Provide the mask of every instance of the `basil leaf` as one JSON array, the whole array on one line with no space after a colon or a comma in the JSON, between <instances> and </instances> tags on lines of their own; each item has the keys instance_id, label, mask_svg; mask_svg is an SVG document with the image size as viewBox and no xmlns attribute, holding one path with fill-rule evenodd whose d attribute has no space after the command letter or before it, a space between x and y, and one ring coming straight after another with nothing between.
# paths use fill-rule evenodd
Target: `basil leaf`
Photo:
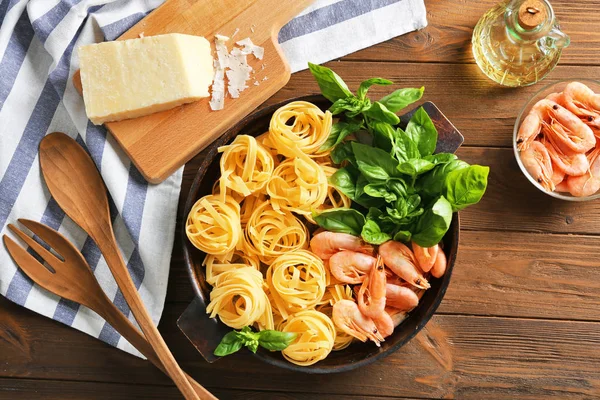
<instances>
[{"instance_id":1,"label":"basil leaf","mask_svg":"<svg viewBox=\"0 0 600 400\"><path fill-rule=\"evenodd\" d=\"M354 173L351 168L345 167L337 170L334 174L330 176L328 180L330 184L339 190L345 195L349 198L353 200L355 197L358 172Z\"/></svg>"},{"instance_id":2,"label":"basil leaf","mask_svg":"<svg viewBox=\"0 0 600 400\"><path fill-rule=\"evenodd\" d=\"M417 143L413 141L411 137L405 132L401 129L397 127L395 134L395 140L394 145L392 151L396 159L400 162L406 161L410 159L416 158L420 158L421 155L418 149Z\"/></svg>"},{"instance_id":3,"label":"basil leaf","mask_svg":"<svg viewBox=\"0 0 600 400\"><path fill-rule=\"evenodd\" d=\"M369 99L360 100L356 97L352 96L345 98L336 100L333 104L328 110L334 115L336 115L345 112L348 117L352 118L365 111L371 107L371 103Z\"/></svg>"},{"instance_id":4,"label":"basil leaf","mask_svg":"<svg viewBox=\"0 0 600 400\"><path fill-rule=\"evenodd\" d=\"M314 64L309 62L308 65L311 72L319 86L323 96L333 103L337 100L352 96L354 96L344 81L332 70L326 67Z\"/></svg>"},{"instance_id":5,"label":"basil leaf","mask_svg":"<svg viewBox=\"0 0 600 400\"><path fill-rule=\"evenodd\" d=\"M377 223L373 220L366 220L361 232L361 236L365 242L372 244L377 245L383 244L391 239L390 235L381 231L381 229Z\"/></svg>"},{"instance_id":6,"label":"basil leaf","mask_svg":"<svg viewBox=\"0 0 600 400\"><path fill-rule=\"evenodd\" d=\"M274 330L264 330L260 332L258 342L260 346L271 351L281 351L285 349L297 338L297 334L292 332L282 332Z\"/></svg>"},{"instance_id":7,"label":"basil leaf","mask_svg":"<svg viewBox=\"0 0 600 400\"><path fill-rule=\"evenodd\" d=\"M356 158L356 161L359 169L369 181L384 181L398 174L397 168L398 162L391 157L390 154L383 150L365 145L356 142L352 142L352 149Z\"/></svg>"},{"instance_id":8,"label":"basil leaf","mask_svg":"<svg viewBox=\"0 0 600 400\"><path fill-rule=\"evenodd\" d=\"M425 159L410 159L398 165L397 169L402 173L410 176L415 177L419 175L427 172L433 169L436 165Z\"/></svg>"},{"instance_id":9,"label":"basil leaf","mask_svg":"<svg viewBox=\"0 0 600 400\"><path fill-rule=\"evenodd\" d=\"M437 130L429 116L422 106L412 116L407 126L406 131L407 135L415 142L422 157L430 155L435 151L438 135Z\"/></svg>"},{"instance_id":10,"label":"basil leaf","mask_svg":"<svg viewBox=\"0 0 600 400\"><path fill-rule=\"evenodd\" d=\"M424 212L419 219L416 228L413 232L412 239L417 244L422 247L431 247L439 243L449 228L452 218L452 206L448 200L443 196L439 196L441 197L435 202L431 208Z\"/></svg>"},{"instance_id":11,"label":"basil leaf","mask_svg":"<svg viewBox=\"0 0 600 400\"><path fill-rule=\"evenodd\" d=\"M338 208L336 209L328 210L324 211L319 214L313 213L313 217L319 226L329 231L340 233L345 233L360 236L366 218L357 210L346 208Z\"/></svg>"},{"instance_id":12,"label":"basil leaf","mask_svg":"<svg viewBox=\"0 0 600 400\"><path fill-rule=\"evenodd\" d=\"M361 128L361 124L353 122L338 122L333 124L328 138L319 149L319 153L325 151L339 144L349 135L356 132Z\"/></svg>"},{"instance_id":13,"label":"basil leaf","mask_svg":"<svg viewBox=\"0 0 600 400\"><path fill-rule=\"evenodd\" d=\"M407 195L407 190L406 183L402 180L399 178L391 178L386 182L387 188L398 196L403 197Z\"/></svg>"},{"instance_id":14,"label":"basil leaf","mask_svg":"<svg viewBox=\"0 0 600 400\"><path fill-rule=\"evenodd\" d=\"M411 232L407 230L401 230L397 232L396 232L393 238L394 241L398 241L406 243L410 241L412 236Z\"/></svg>"},{"instance_id":15,"label":"basil leaf","mask_svg":"<svg viewBox=\"0 0 600 400\"><path fill-rule=\"evenodd\" d=\"M348 142L343 142L339 144L334 148L330 154L332 161L336 164L340 164L344 161L349 161L352 165L356 166L357 165L351 143L347 141Z\"/></svg>"},{"instance_id":16,"label":"basil leaf","mask_svg":"<svg viewBox=\"0 0 600 400\"><path fill-rule=\"evenodd\" d=\"M367 215L366 220L371 220L376 221L381 231L390 234L397 228L397 224L387 215L383 213L383 211L375 207L370 207Z\"/></svg>"},{"instance_id":17,"label":"basil leaf","mask_svg":"<svg viewBox=\"0 0 600 400\"><path fill-rule=\"evenodd\" d=\"M369 128L373 135L373 147L379 148L388 152L388 153L392 152L394 146L395 140L395 130L390 124L383 122L378 121L374 121L369 124Z\"/></svg>"},{"instance_id":18,"label":"basil leaf","mask_svg":"<svg viewBox=\"0 0 600 400\"><path fill-rule=\"evenodd\" d=\"M400 121L399 117L394 113L387 109L385 105L377 101L375 101L370 107L370 108L363 112L365 116L379 121L388 123L392 125L397 125Z\"/></svg>"},{"instance_id":19,"label":"basil leaf","mask_svg":"<svg viewBox=\"0 0 600 400\"><path fill-rule=\"evenodd\" d=\"M369 180L363 175L359 173L356 184L355 198L352 199L354 202L366 208L373 207L380 207L385 204L385 200L381 198L372 197L365 193L365 187L369 184Z\"/></svg>"},{"instance_id":20,"label":"basil leaf","mask_svg":"<svg viewBox=\"0 0 600 400\"><path fill-rule=\"evenodd\" d=\"M386 106L388 110L395 113L406 107L411 104L419 100L422 96L424 91L424 86L419 89L413 88L409 88L399 89L386 96L379 100L379 102Z\"/></svg>"},{"instance_id":21,"label":"basil leaf","mask_svg":"<svg viewBox=\"0 0 600 400\"><path fill-rule=\"evenodd\" d=\"M224 336L214 352L214 355L222 357L236 352L240 350L242 346L243 342L238 337L238 332L234 331L231 331Z\"/></svg>"},{"instance_id":22,"label":"basil leaf","mask_svg":"<svg viewBox=\"0 0 600 400\"><path fill-rule=\"evenodd\" d=\"M428 173L421 176L416 184L416 188L425 196L429 198L434 198L442 194L448 174L453 171L470 167L466 162L457 159L446 164L439 165Z\"/></svg>"},{"instance_id":23,"label":"basil leaf","mask_svg":"<svg viewBox=\"0 0 600 400\"><path fill-rule=\"evenodd\" d=\"M478 203L486 191L489 172L489 167L485 167L477 165L474 165L467 168L453 171L448 174L445 184L445 195L452 206L452 211L459 211L470 205Z\"/></svg>"},{"instance_id":24,"label":"basil leaf","mask_svg":"<svg viewBox=\"0 0 600 400\"><path fill-rule=\"evenodd\" d=\"M386 202L391 203L397 200L397 195L393 192L388 189L386 183L382 182L383 183L372 183L365 186L364 189L365 194L370 195L368 196L374 197L383 198Z\"/></svg>"},{"instance_id":25,"label":"basil leaf","mask_svg":"<svg viewBox=\"0 0 600 400\"><path fill-rule=\"evenodd\" d=\"M373 78L366 80L361 83L357 92L357 97L363 100L366 96L367 92L370 87L374 85L378 85L385 86L393 84L393 82L386 79L380 78Z\"/></svg>"},{"instance_id":26,"label":"basil leaf","mask_svg":"<svg viewBox=\"0 0 600 400\"><path fill-rule=\"evenodd\" d=\"M457 156L455 154L449 153L439 153L423 157L426 160L431 162L436 165L442 164L446 164L455 160L457 160Z\"/></svg>"}]
</instances>

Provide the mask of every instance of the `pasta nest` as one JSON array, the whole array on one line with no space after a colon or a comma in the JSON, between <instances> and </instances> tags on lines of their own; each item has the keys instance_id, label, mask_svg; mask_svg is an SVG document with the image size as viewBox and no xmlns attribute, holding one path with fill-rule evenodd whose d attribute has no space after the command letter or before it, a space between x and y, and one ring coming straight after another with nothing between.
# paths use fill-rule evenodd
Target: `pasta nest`
<instances>
[{"instance_id":1,"label":"pasta nest","mask_svg":"<svg viewBox=\"0 0 600 400\"><path fill-rule=\"evenodd\" d=\"M228 262L221 262L216 256L207 254L203 262L206 272L205 274L207 283L214 285L217 277L221 274L230 270L243 268L247 267L251 267L257 270L260 270L260 264L259 260L239 250L235 250L230 261Z\"/></svg>"},{"instance_id":2,"label":"pasta nest","mask_svg":"<svg viewBox=\"0 0 600 400\"><path fill-rule=\"evenodd\" d=\"M327 177L323 169L311 159L305 156L287 159L283 162L274 170L273 175L266 186L266 190L270 197L274 209L278 210L280 209L292 211L304 215L310 215L313 209L319 208L324 202L327 197L328 191L328 186Z\"/></svg>"},{"instance_id":3,"label":"pasta nest","mask_svg":"<svg viewBox=\"0 0 600 400\"><path fill-rule=\"evenodd\" d=\"M274 160L270 152L261 145L257 141L254 137L247 135L238 135L231 144L219 147L218 150L222 155L220 161L221 176L220 181L220 192L225 194L225 188L229 188L241 194L246 197L263 189L272 175L274 168Z\"/></svg>"},{"instance_id":4,"label":"pasta nest","mask_svg":"<svg viewBox=\"0 0 600 400\"><path fill-rule=\"evenodd\" d=\"M218 314L221 321L228 326L235 329L240 329L246 326L251 326L256 323L259 329L274 329L273 318L270 302L264 290L262 273L252 267L233 269L222 273L216 277L213 288L210 294L210 302L206 309L212 319Z\"/></svg>"},{"instance_id":5,"label":"pasta nest","mask_svg":"<svg viewBox=\"0 0 600 400\"><path fill-rule=\"evenodd\" d=\"M284 332L294 332L298 334L297 339L285 349L282 352L283 356L289 361L295 364L303 366L309 366L327 357L333 348L336 334L334 324L328 316L318 311L313 309L301 311L291 316L287 321L282 324L281 329Z\"/></svg>"},{"instance_id":6,"label":"pasta nest","mask_svg":"<svg viewBox=\"0 0 600 400\"><path fill-rule=\"evenodd\" d=\"M284 320L291 314L305 309L314 308L321 300L325 292L326 286L327 274L322 260L311 252L307 250L296 250L282 255L275 259L266 272L266 281L277 310L282 316Z\"/></svg>"},{"instance_id":7,"label":"pasta nest","mask_svg":"<svg viewBox=\"0 0 600 400\"><path fill-rule=\"evenodd\" d=\"M305 225L295 216L291 212L283 210L279 211L275 210L269 200L266 200L254 210L244 229L244 247L249 253L258 257L260 261L268 265L274 260L281 255L297 249L306 249L308 246L308 238L309 234Z\"/></svg>"},{"instance_id":8,"label":"pasta nest","mask_svg":"<svg viewBox=\"0 0 600 400\"><path fill-rule=\"evenodd\" d=\"M302 153L311 156L322 156L328 154L330 151L320 151L321 147L329 137L332 125L332 114L328 111L323 112L320 108L311 103L303 101L294 101L278 109L273 115L270 121L269 134L269 141L279 154L282 154L287 157L297 157Z\"/></svg>"},{"instance_id":9,"label":"pasta nest","mask_svg":"<svg viewBox=\"0 0 600 400\"><path fill-rule=\"evenodd\" d=\"M217 256L222 260L228 260L236 247L242 238L242 232L240 220L240 207L237 201L232 197L227 195L223 196L219 195L208 195L199 199L191 209L186 222L186 234L191 243L203 252Z\"/></svg>"}]
</instances>

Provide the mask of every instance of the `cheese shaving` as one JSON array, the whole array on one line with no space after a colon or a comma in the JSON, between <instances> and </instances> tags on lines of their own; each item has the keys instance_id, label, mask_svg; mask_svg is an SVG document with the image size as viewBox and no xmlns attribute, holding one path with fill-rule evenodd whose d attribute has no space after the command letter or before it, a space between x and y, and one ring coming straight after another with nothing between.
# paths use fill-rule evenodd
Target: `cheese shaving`
<instances>
[{"instance_id":1,"label":"cheese shaving","mask_svg":"<svg viewBox=\"0 0 600 400\"><path fill-rule=\"evenodd\" d=\"M236 42L237 45L242 47L242 52L245 54L253 54L257 59L262 60L264 55L264 48L256 45L252 42L250 38L247 38Z\"/></svg>"},{"instance_id":2,"label":"cheese shaving","mask_svg":"<svg viewBox=\"0 0 600 400\"><path fill-rule=\"evenodd\" d=\"M217 55L214 63L215 69L215 74L212 87L212 97L210 103L211 110L220 110L224 108L225 90L225 75L228 81L227 88L227 92L231 98L238 98L241 92L249 87L247 83L251 78L251 74L254 70L248 63L247 56L252 55L258 59L262 59L264 55L264 49L256 45L248 38L236 42L237 47L229 51L226 43L231 38L218 34L215 37L215 47ZM238 33L238 28L231 37ZM258 81L254 81L254 85L258 85Z\"/></svg>"}]
</instances>

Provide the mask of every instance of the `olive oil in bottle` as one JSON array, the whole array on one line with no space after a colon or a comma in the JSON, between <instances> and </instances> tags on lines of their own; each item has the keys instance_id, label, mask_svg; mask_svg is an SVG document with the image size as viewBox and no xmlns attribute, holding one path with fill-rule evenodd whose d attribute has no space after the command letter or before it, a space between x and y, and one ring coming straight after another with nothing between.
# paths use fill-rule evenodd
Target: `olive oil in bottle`
<instances>
[{"instance_id":1,"label":"olive oil in bottle","mask_svg":"<svg viewBox=\"0 0 600 400\"><path fill-rule=\"evenodd\" d=\"M502 85L514 87L531 85L543 79L557 64L563 48L569 45L570 41L569 37L561 31L550 3L546 0L506 0L491 9L480 19L473 32L472 43L473 54L477 64L484 74L494 81Z\"/></svg>"}]
</instances>

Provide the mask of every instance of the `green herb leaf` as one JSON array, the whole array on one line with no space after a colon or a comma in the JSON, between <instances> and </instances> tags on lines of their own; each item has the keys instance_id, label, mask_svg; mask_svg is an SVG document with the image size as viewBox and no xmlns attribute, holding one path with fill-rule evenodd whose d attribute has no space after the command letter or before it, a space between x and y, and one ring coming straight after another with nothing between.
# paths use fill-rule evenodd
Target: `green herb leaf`
<instances>
[{"instance_id":1,"label":"green herb leaf","mask_svg":"<svg viewBox=\"0 0 600 400\"><path fill-rule=\"evenodd\" d=\"M446 179L449 173L455 170L460 170L469 167L469 164L461 160L454 160L446 164L439 165L428 173L421 176L417 182L416 187L422 194L428 198L435 198L442 194L446 183Z\"/></svg>"},{"instance_id":2,"label":"green herb leaf","mask_svg":"<svg viewBox=\"0 0 600 400\"><path fill-rule=\"evenodd\" d=\"M344 140L347 136L356 132L361 128L361 124L353 122L338 122L333 124L328 138L319 149L319 152L323 152L331 148L336 146Z\"/></svg>"},{"instance_id":3,"label":"green herb leaf","mask_svg":"<svg viewBox=\"0 0 600 400\"><path fill-rule=\"evenodd\" d=\"M407 126L406 131L407 135L415 142L422 157L430 155L435 151L438 135L437 130L429 116L422 106L412 116Z\"/></svg>"},{"instance_id":4,"label":"green herb leaf","mask_svg":"<svg viewBox=\"0 0 600 400\"><path fill-rule=\"evenodd\" d=\"M474 165L467 168L453 171L448 174L445 184L445 195L452 206L452 211L459 211L470 205L478 203L484 194L487 187L487 183L489 172L489 167L485 167L477 165Z\"/></svg>"},{"instance_id":5,"label":"green herb leaf","mask_svg":"<svg viewBox=\"0 0 600 400\"><path fill-rule=\"evenodd\" d=\"M419 100L422 96L424 91L424 86L419 89L413 88L409 88L399 89L386 96L379 100L379 102L386 106L388 110L395 113L406 107L411 104Z\"/></svg>"},{"instance_id":6,"label":"green herb leaf","mask_svg":"<svg viewBox=\"0 0 600 400\"><path fill-rule=\"evenodd\" d=\"M450 153L439 153L423 157L426 160L436 165L449 163L457 159L457 155Z\"/></svg>"},{"instance_id":7,"label":"green herb leaf","mask_svg":"<svg viewBox=\"0 0 600 400\"><path fill-rule=\"evenodd\" d=\"M328 231L351 234L356 236L360 236L363 226L365 223L365 216L356 210L347 208L337 208L335 209L323 211L319 214L313 213L313 217L317 224Z\"/></svg>"},{"instance_id":8,"label":"green herb leaf","mask_svg":"<svg viewBox=\"0 0 600 400\"><path fill-rule=\"evenodd\" d=\"M337 188L339 190L345 195L352 200L355 198L357 177L359 172L349 166L342 168L338 169L334 174L330 176L328 180L330 184Z\"/></svg>"},{"instance_id":9,"label":"green herb leaf","mask_svg":"<svg viewBox=\"0 0 600 400\"><path fill-rule=\"evenodd\" d=\"M393 240L402 242L406 243L410 241L412 237L412 235L410 231L406 230L401 230L397 232L396 232L393 238Z\"/></svg>"},{"instance_id":10,"label":"green herb leaf","mask_svg":"<svg viewBox=\"0 0 600 400\"><path fill-rule=\"evenodd\" d=\"M397 165L398 167L398 162L391 157L390 154L383 150L365 145L356 142L352 142L352 148L359 169L362 173L370 182L377 181L385 181L391 177L398 176Z\"/></svg>"},{"instance_id":11,"label":"green herb leaf","mask_svg":"<svg viewBox=\"0 0 600 400\"><path fill-rule=\"evenodd\" d=\"M373 135L373 147L379 148L388 152L391 153L394 146L396 140L395 137L396 132L394 128L390 124L383 122L377 121L373 121L369 123L369 129Z\"/></svg>"},{"instance_id":12,"label":"green herb leaf","mask_svg":"<svg viewBox=\"0 0 600 400\"><path fill-rule=\"evenodd\" d=\"M297 334L292 332L282 332L274 330L262 330L260 334L258 342L262 347L267 349L271 351L280 351L285 349L297 338Z\"/></svg>"},{"instance_id":13,"label":"green herb leaf","mask_svg":"<svg viewBox=\"0 0 600 400\"><path fill-rule=\"evenodd\" d=\"M397 127L395 134L395 140L394 145L392 151L394 156L399 162L403 162L408 160L421 157L417 144L408 134L401 129Z\"/></svg>"},{"instance_id":14,"label":"green herb leaf","mask_svg":"<svg viewBox=\"0 0 600 400\"><path fill-rule=\"evenodd\" d=\"M372 183L368 184L364 187L364 191L368 196L374 197L383 198L386 202L391 203L397 200L398 197L396 193L388 189L386 182L382 182L380 183Z\"/></svg>"},{"instance_id":15,"label":"green herb leaf","mask_svg":"<svg viewBox=\"0 0 600 400\"><path fill-rule=\"evenodd\" d=\"M361 99L365 98L368 90L371 86L376 85L385 86L393 84L393 82L386 79L380 78L373 78L365 80L361 83L357 92L357 97Z\"/></svg>"},{"instance_id":16,"label":"green herb leaf","mask_svg":"<svg viewBox=\"0 0 600 400\"><path fill-rule=\"evenodd\" d=\"M401 173L414 177L432 170L436 165L425 159L421 159L413 158L415 159L410 159L400 164L397 168Z\"/></svg>"},{"instance_id":17,"label":"green herb leaf","mask_svg":"<svg viewBox=\"0 0 600 400\"><path fill-rule=\"evenodd\" d=\"M344 161L349 161L352 165L357 166L357 164L352 147L352 142L347 141L339 144L334 148L330 154L332 161L336 164L340 164Z\"/></svg>"},{"instance_id":18,"label":"green herb leaf","mask_svg":"<svg viewBox=\"0 0 600 400\"><path fill-rule=\"evenodd\" d=\"M424 212L419 219L415 230L413 230L412 240L422 247L431 247L439 243L449 228L452 218L452 206L448 200L445 197L441 196L433 205L432 207Z\"/></svg>"},{"instance_id":19,"label":"green herb leaf","mask_svg":"<svg viewBox=\"0 0 600 400\"><path fill-rule=\"evenodd\" d=\"M334 115L341 114L339 113L345 112L346 116L352 118L358 115L367 110L371 107L371 103L369 99L360 100L356 97L352 96L345 98L336 100L330 108L329 111Z\"/></svg>"},{"instance_id":20,"label":"green herb leaf","mask_svg":"<svg viewBox=\"0 0 600 400\"><path fill-rule=\"evenodd\" d=\"M243 344L242 340L238 339L238 332L232 331L225 335L215 350L214 355L222 357L227 355L232 354L240 350Z\"/></svg>"},{"instance_id":21,"label":"green herb leaf","mask_svg":"<svg viewBox=\"0 0 600 400\"><path fill-rule=\"evenodd\" d=\"M376 101L371 104L370 108L364 111L364 115L375 120L388 123L392 125L397 125L400 121L399 117L394 113L387 109L387 107L381 103Z\"/></svg>"},{"instance_id":22,"label":"green herb leaf","mask_svg":"<svg viewBox=\"0 0 600 400\"><path fill-rule=\"evenodd\" d=\"M388 234L383 232L377 223L373 220L367 219L363 227L361 232L361 236L365 242L376 245L382 244L390 240L391 236Z\"/></svg>"},{"instance_id":23,"label":"green herb leaf","mask_svg":"<svg viewBox=\"0 0 600 400\"><path fill-rule=\"evenodd\" d=\"M324 97L333 103L337 100L352 96L354 96L344 81L333 71L329 68L311 63L309 63L309 67L310 71L316 80Z\"/></svg>"}]
</instances>

